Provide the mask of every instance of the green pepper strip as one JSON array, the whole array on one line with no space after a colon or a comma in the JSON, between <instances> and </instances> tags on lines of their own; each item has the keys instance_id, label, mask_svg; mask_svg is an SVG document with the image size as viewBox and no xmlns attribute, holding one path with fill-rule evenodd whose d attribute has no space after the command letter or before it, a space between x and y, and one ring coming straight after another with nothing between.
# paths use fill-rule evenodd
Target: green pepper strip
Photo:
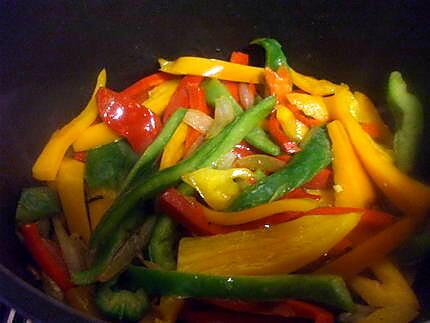
<instances>
[{"instance_id":1,"label":"green pepper strip","mask_svg":"<svg viewBox=\"0 0 430 323\"><path fill-rule=\"evenodd\" d=\"M252 41L250 44L253 44L261 46L265 49L266 55L266 60L265 65L270 68L274 71L277 71L279 67L284 66L288 66L286 57L279 42L277 40L269 38L260 38Z\"/></svg>"},{"instance_id":2,"label":"green pepper strip","mask_svg":"<svg viewBox=\"0 0 430 323\"><path fill-rule=\"evenodd\" d=\"M116 254L135 230L143 223L145 219L139 210L135 209L130 214L118 228L112 232L112 234L101 247L96 251L94 259L90 269L80 272L72 273L72 281L76 284L81 285L85 285L93 283L97 280L99 276L105 272L112 260Z\"/></svg>"},{"instance_id":3,"label":"green pepper strip","mask_svg":"<svg viewBox=\"0 0 430 323\"><path fill-rule=\"evenodd\" d=\"M231 95L227 88L218 80L214 79L208 79L203 82L203 87L205 92L206 100L210 105L215 106L215 101L221 97L225 97L231 105L233 109L236 116L241 114L244 112L241 107ZM280 154L280 149L269 137L262 128L258 124L245 138L246 141L253 146L266 153L276 156Z\"/></svg>"},{"instance_id":4,"label":"green pepper strip","mask_svg":"<svg viewBox=\"0 0 430 323\"><path fill-rule=\"evenodd\" d=\"M405 172L409 172L413 169L420 140L422 135L424 119L422 106L417 97L407 91L407 85L403 79L400 72L395 71L390 74L388 81L387 98L389 107L394 117L396 125L396 129L393 142L395 158L396 163L400 170Z\"/></svg>"},{"instance_id":5,"label":"green pepper strip","mask_svg":"<svg viewBox=\"0 0 430 323\"><path fill-rule=\"evenodd\" d=\"M159 216L152 234L150 242L148 248L149 257L151 261L160 265L162 269L168 270L172 270L176 269L176 256L175 246L177 242L179 237L177 225L170 217L165 215Z\"/></svg>"},{"instance_id":6,"label":"green pepper strip","mask_svg":"<svg viewBox=\"0 0 430 323\"><path fill-rule=\"evenodd\" d=\"M269 176L263 178L243 191L236 199L230 208L231 211L236 211L252 207L275 200L312 179L318 172L331 163L331 156L330 143L327 137L326 131L320 127L315 127L310 131L302 151L296 154L286 166Z\"/></svg>"},{"instance_id":7,"label":"green pepper strip","mask_svg":"<svg viewBox=\"0 0 430 323\"><path fill-rule=\"evenodd\" d=\"M109 240L111 236L127 215L130 210L141 200L148 199L170 186L177 184L183 174L193 171L199 168L209 166L219 158L228 152L237 144L262 120L269 114L275 103L275 97L267 97L256 105L250 108L226 127L216 136L205 142L187 159L171 167L162 170L152 175L143 181L137 182L135 186L122 194L116 199L99 224L91 237L91 249L99 249L103 243Z\"/></svg>"},{"instance_id":8,"label":"green pepper strip","mask_svg":"<svg viewBox=\"0 0 430 323\"><path fill-rule=\"evenodd\" d=\"M154 169L153 165L159 157L163 151L164 147L171 138L179 125L183 119L187 111L186 109L181 108L176 110L168 120L161 131L157 137L153 142L145 151L130 171L124 182L122 186L121 192L125 191L138 177L141 178L148 175Z\"/></svg>"},{"instance_id":9,"label":"green pepper strip","mask_svg":"<svg viewBox=\"0 0 430 323\"><path fill-rule=\"evenodd\" d=\"M34 187L23 189L18 204L16 212L16 221L21 224L31 223L46 218L51 217L60 213L60 206L56 192L45 186Z\"/></svg>"},{"instance_id":10,"label":"green pepper strip","mask_svg":"<svg viewBox=\"0 0 430 323\"><path fill-rule=\"evenodd\" d=\"M312 301L349 311L353 308L353 302L342 278L332 275L303 275L297 274L265 276L222 276L150 269L138 266L130 266L125 273L125 280L129 285L144 289L149 295L166 295L188 297L219 298L261 301L281 300L287 298L294 298Z\"/></svg>"},{"instance_id":11,"label":"green pepper strip","mask_svg":"<svg viewBox=\"0 0 430 323\"><path fill-rule=\"evenodd\" d=\"M117 191L129 171L133 166L137 160L137 156L125 140L118 141L95 148L88 151L85 167L85 177L89 188L108 188Z\"/></svg>"},{"instance_id":12,"label":"green pepper strip","mask_svg":"<svg viewBox=\"0 0 430 323\"><path fill-rule=\"evenodd\" d=\"M115 320L119 320L136 321L143 317L143 316L150 307L147 296L143 289L139 289L135 292L127 290L112 290L109 282L100 287L97 291L95 298L95 302L100 311L108 317Z\"/></svg>"}]
</instances>

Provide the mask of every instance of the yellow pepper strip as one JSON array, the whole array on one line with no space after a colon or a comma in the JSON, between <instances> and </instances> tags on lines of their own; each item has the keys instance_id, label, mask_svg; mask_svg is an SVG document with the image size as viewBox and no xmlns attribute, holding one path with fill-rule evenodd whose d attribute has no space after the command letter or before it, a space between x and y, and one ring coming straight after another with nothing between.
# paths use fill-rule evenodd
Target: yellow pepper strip
<instances>
[{"instance_id":1,"label":"yellow pepper strip","mask_svg":"<svg viewBox=\"0 0 430 323\"><path fill-rule=\"evenodd\" d=\"M350 91L342 87L333 97L333 112L335 117L340 120L347 131L351 141L364 167L372 179L391 202L406 214L418 215L419 216L424 215L430 207L430 187L423 184L417 181L403 173L394 165L392 158L377 145L369 135L365 132L357 121L352 116L348 109L352 95Z\"/></svg>"},{"instance_id":2,"label":"yellow pepper strip","mask_svg":"<svg viewBox=\"0 0 430 323\"><path fill-rule=\"evenodd\" d=\"M327 127L332 144L334 179L334 183L342 189L335 191L335 206L344 207L348 207L367 208L376 198L372 184L355 153L347 133L344 128L341 122L336 120L331 122Z\"/></svg>"},{"instance_id":3,"label":"yellow pepper strip","mask_svg":"<svg viewBox=\"0 0 430 323\"><path fill-rule=\"evenodd\" d=\"M205 207L203 208L205 217L207 218L208 222L216 224L229 226L242 224L261 219L271 215L290 211L299 212L305 212L324 205L319 200L309 199L283 199L280 200L260 205L259 206L241 211L233 212L222 212L213 210Z\"/></svg>"},{"instance_id":4,"label":"yellow pepper strip","mask_svg":"<svg viewBox=\"0 0 430 323\"><path fill-rule=\"evenodd\" d=\"M299 120L296 119L292 111L286 107L281 105L276 105L276 117L285 133L290 139L297 140L301 141L307 133L309 129L306 125Z\"/></svg>"},{"instance_id":5,"label":"yellow pepper strip","mask_svg":"<svg viewBox=\"0 0 430 323\"><path fill-rule=\"evenodd\" d=\"M293 80L293 84L302 90L312 95L321 96L325 96L330 95L334 93L337 85L329 81L325 80L319 80L309 76L306 76L297 72L290 68L290 74Z\"/></svg>"},{"instance_id":6,"label":"yellow pepper strip","mask_svg":"<svg viewBox=\"0 0 430 323\"><path fill-rule=\"evenodd\" d=\"M387 144L391 144L393 139L393 135L387 125L385 124L372 101L364 94L355 90L354 96L358 103L359 108L358 109L358 114L357 118L359 122L364 123L371 123L376 125L381 133L381 138L383 143Z\"/></svg>"},{"instance_id":7,"label":"yellow pepper strip","mask_svg":"<svg viewBox=\"0 0 430 323\"><path fill-rule=\"evenodd\" d=\"M95 303L95 299L94 290L93 286L79 286L68 289L64 293L64 299L66 303L79 311L91 316L95 318L103 319L102 315L99 311Z\"/></svg>"},{"instance_id":8,"label":"yellow pepper strip","mask_svg":"<svg viewBox=\"0 0 430 323\"><path fill-rule=\"evenodd\" d=\"M410 322L418 315L419 305L417 298L405 279L396 267L391 262L384 261L371 267L377 279L377 280L370 279L362 276L355 276L349 283L353 290L364 300L370 305L378 308L364 319L359 320L360 323L399 323Z\"/></svg>"},{"instance_id":9,"label":"yellow pepper strip","mask_svg":"<svg viewBox=\"0 0 430 323\"><path fill-rule=\"evenodd\" d=\"M222 170L209 168L202 168L190 173L186 174L182 176L182 180L197 190L202 197L210 207L216 210L223 210L229 207L234 200L242 191L240 184L234 181L238 179L247 180L253 178L253 174L248 168L234 168Z\"/></svg>"},{"instance_id":10,"label":"yellow pepper strip","mask_svg":"<svg viewBox=\"0 0 430 323\"><path fill-rule=\"evenodd\" d=\"M73 150L77 152L81 151L85 151L102 145L108 144L120 139L121 138L104 123L102 122L97 124L89 126L86 130L83 131L73 144Z\"/></svg>"},{"instance_id":11,"label":"yellow pepper strip","mask_svg":"<svg viewBox=\"0 0 430 323\"><path fill-rule=\"evenodd\" d=\"M61 129L54 132L49 141L39 156L32 168L33 178L40 180L54 180L56 176L63 158L70 145L79 137L81 133L93 123L98 114L96 103L95 95L98 89L106 85L106 71L104 68L99 74L97 80L96 85L90 100L84 110L75 118Z\"/></svg>"},{"instance_id":12,"label":"yellow pepper strip","mask_svg":"<svg viewBox=\"0 0 430 323\"><path fill-rule=\"evenodd\" d=\"M112 204L114 200L114 198L107 196L103 196L103 198L97 199L92 201L88 203L88 208L90 217L91 229L95 231L95 229L107 210Z\"/></svg>"},{"instance_id":13,"label":"yellow pepper strip","mask_svg":"<svg viewBox=\"0 0 430 323\"><path fill-rule=\"evenodd\" d=\"M161 296L159 305L156 308L156 314L155 323L175 323L180 312L183 307L184 303L184 299L176 297L168 296Z\"/></svg>"},{"instance_id":14,"label":"yellow pepper strip","mask_svg":"<svg viewBox=\"0 0 430 323\"><path fill-rule=\"evenodd\" d=\"M162 83L149 91L149 96L143 103L143 105L159 116L161 115L169 102L172 96L176 90L179 84L179 80L169 80Z\"/></svg>"},{"instance_id":15,"label":"yellow pepper strip","mask_svg":"<svg viewBox=\"0 0 430 323\"><path fill-rule=\"evenodd\" d=\"M414 217L403 217L403 218L382 231L379 232L366 240L350 251L340 257L317 270L317 274L336 274L344 277L345 278L350 278L361 272L369 266L378 262L403 243L416 229L421 219Z\"/></svg>"},{"instance_id":16,"label":"yellow pepper strip","mask_svg":"<svg viewBox=\"0 0 430 323\"><path fill-rule=\"evenodd\" d=\"M169 61L159 58L160 70L161 71L171 74L182 75L196 75L224 80L247 83L263 83L264 79L264 68L232 63L230 62L214 59L210 59L198 57L181 57L173 61Z\"/></svg>"},{"instance_id":17,"label":"yellow pepper strip","mask_svg":"<svg viewBox=\"0 0 430 323\"><path fill-rule=\"evenodd\" d=\"M199 272L230 275L247 275L286 274L294 271L316 260L340 241L357 225L361 216L359 212L340 215L309 215L265 229L242 231L203 237L181 239L179 246L178 259L178 270L185 272Z\"/></svg>"},{"instance_id":18,"label":"yellow pepper strip","mask_svg":"<svg viewBox=\"0 0 430 323\"><path fill-rule=\"evenodd\" d=\"M160 164L160 170L175 165L184 155L185 150L184 147L184 143L187 135L188 127L185 123L181 122L181 123L176 130L172 137L166 145L163 152Z\"/></svg>"},{"instance_id":19,"label":"yellow pepper strip","mask_svg":"<svg viewBox=\"0 0 430 323\"><path fill-rule=\"evenodd\" d=\"M57 187L62 206L70 233L75 233L84 239L85 242L88 242L90 235L90 226L88 218L85 200L84 183L85 164L76 160L68 158L65 158L62 162L59 169L56 181L57 181Z\"/></svg>"},{"instance_id":20,"label":"yellow pepper strip","mask_svg":"<svg viewBox=\"0 0 430 323\"><path fill-rule=\"evenodd\" d=\"M328 117L329 117L327 109L325 105L324 101L321 96L310 95L301 93L292 92L286 95L289 102L294 105L299 109L307 116L311 117L317 120L324 122L328 121Z\"/></svg>"}]
</instances>

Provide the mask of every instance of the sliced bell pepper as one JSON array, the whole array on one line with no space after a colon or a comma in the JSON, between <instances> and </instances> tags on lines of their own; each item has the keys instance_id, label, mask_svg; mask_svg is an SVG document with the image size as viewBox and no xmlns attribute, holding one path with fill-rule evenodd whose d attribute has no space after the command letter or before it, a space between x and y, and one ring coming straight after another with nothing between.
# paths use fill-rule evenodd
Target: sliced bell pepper
<instances>
[{"instance_id":1,"label":"sliced bell pepper","mask_svg":"<svg viewBox=\"0 0 430 323\"><path fill-rule=\"evenodd\" d=\"M361 272L368 267L380 261L409 238L417 228L420 222L419 218L405 216L385 229L377 233L361 243L351 250L335 260L323 266L315 272L320 273L325 273L338 274L345 278L350 278Z\"/></svg>"},{"instance_id":2,"label":"sliced bell pepper","mask_svg":"<svg viewBox=\"0 0 430 323\"><path fill-rule=\"evenodd\" d=\"M279 101L282 102L286 97L292 90L292 82L291 77L288 70L286 66L281 66L276 72L271 69L266 67L264 71L266 86L267 84L269 95L276 95Z\"/></svg>"},{"instance_id":3,"label":"sliced bell pepper","mask_svg":"<svg viewBox=\"0 0 430 323\"><path fill-rule=\"evenodd\" d=\"M344 238L360 221L360 213L350 213L346 214L329 216L315 215L304 216L294 220L269 227L271 228L228 233L208 237L190 238L182 238L179 245L178 260L178 271L234 275L261 275L287 273L295 271L317 259Z\"/></svg>"},{"instance_id":4,"label":"sliced bell pepper","mask_svg":"<svg viewBox=\"0 0 430 323\"><path fill-rule=\"evenodd\" d=\"M371 125L375 128L378 135L377 138L381 140L384 144L391 145L392 143L393 135L388 127L381 118L380 114L372 101L364 94L360 92L356 91L353 94L358 103L358 120L363 126L367 125Z\"/></svg>"},{"instance_id":5,"label":"sliced bell pepper","mask_svg":"<svg viewBox=\"0 0 430 323\"><path fill-rule=\"evenodd\" d=\"M181 123L186 113L186 109L180 108L173 113L157 137L139 158L122 183L121 192L125 191L130 185L136 181L150 175L151 172L155 171L155 163L162 154L165 147L170 140Z\"/></svg>"},{"instance_id":6,"label":"sliced bell pepper","mask_svg":"<svg viewBox=\"0 0 430 323\"><path fill-rule=\"evenodd\" d=\"M302 151L296 154L290 162L285 167L274 173L260 180L255 184L245 189L233 203L230 209L236 211L256 206L257 205L278 199L286 193L304 184L314 177L319 171L327 166L331 161L331 157L330 144L325 131L321 128L317 127L310 132L309 137Z\"/></svg>"},{"instance_id":7,"label":"sliced bell pepper","mask_svg":"<svg viewBox=\"0 0 430 323\"><path fill-rule=\"evenodd\" d=\"M296 86L300 89L312 95L321 96L327 96L335 93L337 85L329 81L325 80L319 80L312 77L301 74L291 68L289 69L293 83Z\"/></svg>"},{"instance_id":8,"label":"sliced bell pepper","mask_svg":"<svg viewBox=\"0 0 430 323\"><path fill-rule=\"evenodd\" d=\"M289 154L293 154L301 150L297 142L289 138L284 132L281 124L273 112L268 119L266 123L266 128L269 133L274 140L282 147L283 151Z\"/></svg>"},{"instance_id":9,"label":"sliced bell pepper","mask_svg":"<svg viewBox=\"0 0 430 323\"><path fill-rule=\"evenodd\" d=\"M266 54L266 58L265 65L274 71L278 71L282 67L286 67L288 66L286 57L282 49L281 44L277 40L270 38L259 38L254 40L249 44L253 44L261 46L265 49Z\"/></svg>"},{"instance_id":10,"label":"sliced bell pepper","mask_svg":"<svg viewBox=\"0 0 430 323\"><path fill-rule=\"evenodd\" d=\"M327 127L332 144L333 160L334 184L341 188L335 191L335 206L346 207L352 207L365 208L369 206L375 201L376 197L372 184L367 174L364 170L358 158L355 153L346 131L340 121L332 121Z\"/></svg>"},{"instance_id":11,"label":"sliced bell pepper","mask_svg":"<svg viewBox=\"0 0 430 323\"><path fill-rule=\"evenodd\" d=\"M139 102L141 102L147 95L149 90L167 81L172 79L171 75L164 73L154 73L154 74L147 76L128 87L121 92L123 95L131 98Z\"/></svg>"},{"instance_id":12,"label":"sliced bell pepper","mask_svg":"<svg viewBox=\"0 0 430 323\"><path fill-rule=\"evenodd\" d=\"M225 210L231 203L241 192L241 187L237 181L238 179L245 180L253 178L253 174L249 169L243 168L233 168L224 170L208 168L202 168L190 173L186 174L182 176L182 180L196 190L206 202L211 207L216 210Z\"/></svg>"},{"instance_id":13,"label":"sliced bell pepper","mask_svg":"<svg viewBox=\"0 0 430 323\"><path fill-rule=\"evenodd\" d=\"M273 302L247 302L235 300L210 300L212 299L206 301L214 305L234 311L245 313L249 313L285 317L291 317L306 318L311 320L315 323L334 323L334 315L320 307L301 301L290 299L285 301Z\"/></svg>"},{"instance_id":14,"label":"sliced bell pepper","mask_svg":"<svg viewBox=\"0 0 430 323\"><path fill-rule=\"evenodd\" d=\"M204 88L207 101L210 105L215 106L216 100L222 97L226 98L233 108L236 115L237 116L243 113L243 111L239 104L237 103L220 81L214 79L210 79L203 82L203 88ZM273 156L279 155L280 151L279 147L274 143L270 139L263 129L258 125L251 132L247 134L246 138L245 138L247 142L256 148L268 154L275 155Z\"/></svg>"},{"instance_id":15,"label":"sliced bell pepper","mask_svg":"<svg viewBox=\"0 0 430 323\"><path fill-rule=\"evenodd\" d=\"M58 253L55 253L49 245L47 241L41 237L36 223L24 224L19 229L23 237L26 246L33 258L40 267L63 291L67 291L74 286L70 279L69 273L65 264Z\"/></svg>"},{"instance_id":16,"label":"sliced bell pepper","mask_svg":"<svg viewBox=\"0 0 430 323\"><path fill-rule=\"evenodd\" d=\"M347 131L355 150L367 172L379 188L391 202L406 214L422 216L430 207L430 187L427 186L409 177L399 170L394 164L390 156L378 146L366 132L362 129L360 125L352 116L348 108L353 98L352 93L346 89L339 88L333 98L332 110L336 119L340 120Z\"/></svg>"},{"instance_id":17,"label":"sliced bell pepper","mask_svg":"<svg viewBox=\"0 0 430 323\"><path fill-rule=\"evenodd\" d=\"M42 186L38 187L34 187L23 189L17 205L16 214L16 220L19 224L35 222L43 218L48 218L59 214L61 210L56 191L46 186Z\"/></svg>"},{"instance_id":18,"label":"sliced bell pepper","mask_svg":"<svg viewBox=\"0 0 430 323\"><path fill-rule=\"evenodd\" d=\"M100 195L101 198L98 198L88 202L88 209L90 220L91 230L95 230L98 224L101 220L106 212L110 207L113 203L114 199L114 197L108 196L104 196Z\"/></svg>"},{"instance_id":19,"label":"sliced bell pepper","mask_svg":"<svg viewBox=\"0 0 430 323\"><path fill-rule=\"evenodd\" d=\"M313 301L340 309L349 310L353 307L352 299L342 279L336 276L300 275L252 276L219 276L195 273L189 273L174 271L167 271L136 266L130 266L126 274L125 279L129 284L138 288L142 288L151 295L166 295L232 299L255 300L263 301L284 299L290 297Z\"/></svg>"},{"instance_id":20,"label":"sliced bell pepper","mask_svg":"<svg viewBox=\"0 0 430 323\"><path fill-rule=\"evenodd\" d=\"M109 242L110 238L120 224L128 214L139 201L151 198L156 194L177 183L184 174L195 170L199 168L209 166L214 162L227 153L237 144L260 122L269 114L275 103L274 97L267 97L254 106L247 110L219 133L218 135L206 141L194 152L186 159L174 166L155 173L142 181L137 183L132 189L126 191L118 198L107 212L102 221L92 235L91 248L98 249L104 244Z\"/></svg>"},{"instance_id":21,"label":"sliced bell pepper","mask_svg":"<svg viewBox=\"0 0 430 323\"><path fill-rule=\"evenodd\" d=\"M179 234L177 225L169 216L163 215L159 215L154 228L151 234L151 238L148 247L148 254L151 261L157 264L162 268L168 270L176 270L176 251L175 246L179 239Z\"/></svg>"},{"instance_id":22,"label":"sliced bell pepper","mask_svg":"<svg viewBox=\"0 0 430 323\"><path fill-rule=\"evenodd\" d=\"M370 305L376 308L370 315L359 321L367 323L375 322L388 323L400 323L413 321L419 313L419 304L417 298L405 279L397 268L390 262L385 260L372 266L371 269L378 280L374 280L363 276L356 276L349 281L350 285L355 292Z\"/></svg>"},{"instance_id":23,"label":"sliced bell pepper","mask_svg":"<svg viewBox=\"0 0 430 323\"><path fill-rule=\"evenodd\" d=\"M396 71L390 74L388 82L387 97L388 105L394 117L396 124L396 130L394 136L393 146L394 150L396 165L404 172L409 172L413 169L424 127L424 118L423 109L421 104L416 96L408 92L406 82L404 81L400 72Z\"/></svg>"},{"instance_id":24,"label":"sliced bell pepper","mask_svg":"<svg viewBox=\"0 0 430 323\"><path fill-rule=\"evenodd\" d=\"M293 112L289 109L281 105L276 105L276 118L279 122L285 134L290 138L294 140L299 141L303 139L307 133L309 129L303 122L297 120Z\"/></svg>"},{"instance_id":25,"label":"sliced bell pepper","mask_svg":"<svg viewBox=\"0 0 430 323\"><path fill-rule=\"evenodd\" d=\"M331 180L332 174L332 170L328 168L324 168L318 173L308 182L304 184L304 188L309 189L324 189L328 188L329 185Z\"/></svg>"},{"instance_id":26,"label":"sliced bell pepper","mask_svg":"<svg viewBox=\"0 0 430 323\"><path fill-rule=\"evenodd\" d=\"M96 98L100 116L104 123L115 132L126 138L135 151L139 153L143 152L153 141L162 127L159 117L147 108L143 107L131 98L120 93L115 92L103 87L97 91Z\"/></svg>"},{"instance_id":27,"label":"sliced bell pepper","mask_svg":"<svg viewBox=\"0 0 430 323\"><path fill-rule=\"evenodd\" d=\"M130 147L124 140L122 140L105 145L89 150L87 156L87 160L85 166L85 177L87 185L91 189L109 189L115 191L119 191L122 183L129 172L137 160L137 156Z\"/></svg>"},{"instance_id":28,"label":"sliced bell pepper","mask_svg":"<svg viewBox=\"0 0 430 323\"><path fill-rule=\"evenodd\" d=\"M183 298L167 296L161 296L159 304L155 307L156 313L156 323L176 323L179 315L182 309L185 302Z\"/></svg>"},{"instance_id":29,"label":"sliced bell pepper","mask_svg":"<svg viewBox=\"0 0 430 323\"><path fill-rule=\"evenodd\" d=\"M169 80L162 83L154 88L148 92L148 98L141 104L146 107L159 116L161 116L171 99L173 95L176 91L180 82L179 80Z\"/></svg>"},{"instance_id":30,"label":"sliced bell pepper","mask_svg":"<svg viewBox=\"0 0 430 323\"><path fill-rule=\"evenodd\" d=\"M210 59L198 57L181 57L173 61L168 61L163 59L159 59L160 69L162 71L170 74L181 75L195 75L231 81L257 84L263 82L263 70L262 68L238 64L215 59Z\"/></svg>"},{"instance_id":31,"label":"sliced bell pepper","mask_svg":"<svg viewBox=\"0 0 430 323\"><path fill-rule=\"evenodd\" d=\"M298 204L295 202L284 202L280 203L281 201L274 202L273 206L279 206L279 208L270 209L265 217L260 217L260 219L238 225L228 225L230 226L219 225L209 222L206 212L208 209L204 207L194 199L183 195L173 189L168 189L160 198L160 208L177 222L184 226L187 230L196 235L212 235L237 231L250 230L261 228L267 228L274 225L295 219L303 215L303 212L298 212L292 211L280 213L284 209L289 209L291 205ZM255 217L255 210L250 209L249 217ZM277 213L272 215L267 214L271 211ZM265 212L265 210L260 207L260 211ZM245 212L238 212L239 215Z\"/></svg>"},{"instance_id":32,"label":"sliced bell pepper","mask_svg":"<svg viewBox=\"0 0 430 323\"><path fill-rule=\"evenodd\" d=\"M325 105L324 101L321 96L316 96L300 93L293 92L286 95L287 100L293 105L302 111L306 116L311 117L322 122L327 122L329 117L328 111Z\"/></svg>"},{"instance_id":33,"label":"sliced bell pepper","mask_svg":"<svg viewBox=\"0 0 430 323\"><path fill-rule=\"evenodd\" d=\"M106 70L104 69L99 73L93 93L86 107L79 115L66 125L59 130L55 131L34 164L32 170L34 179L50 181L55 180L63 158L67 150L81 134L86 129L96 120L98 113L95 96L99 89L100 88L106 86Z\"/></svg>"},{"instance_id":34,"label":"sliced bell pepper","mask_svg":"<svg viewBox=\"0 0 430 323\"><path fill-rule=\"evenodd\" d=\"M73 150L76 152L84 151L104 145L108 144L120 139L120 137L104 123L104 122L92 125L82 132L73 144Z\"/></svg>"},{"instance_id":35,"label":"sliced bell pepper","mask_svg":"<svg viewBox=\"0 0 430 323\"><path fill-rule=\"evenodd\" d=\"M160 163L160 170L170 167L176 164L180 160L181 160L184 155L185 151L184 143L187 135L188 127L185 123L181 122L175 131L173 135L166 145L163 152Z\"/></svg>"},{"instance_id":36,"label":"sliced bell pepper","mask_svg":"<svg viewBox=\"0 0 430 323\"><path fill-rule=\"evenodd\" d=\"M190 87L194 88L199 86L203 79L204 78L200 76L186 75L181 80L176 90L171 97L169 102L166 107L163 114L162 120L165 124L172 114L178 109L182 107L183 108L190 108L189 89Z\"/></svg>"},{"instance_id":37,"label":"sliced bell pepper","mask_svg":"<svg viewBox=\"0 0 430 323\"><path fill-rule=\"evenodd\" d=\"M112 319L119 320L136 321L143 317L145 313L150 307L148 297L143 289L139 289L134 292L127 290L113 290L110 284L105 284L97 290L95 300L96 304L102 313Z\"/></svg>"},{"instance_id":38,"label":"sliced bell pepper","mask_svg":"<svg viewBox=\"0 0 430 323\"><path fill-rule=\"evenodd\" d=\"M56 180L58 193L59 195L68 227L71 233L76 233L87 242L89 241L91 231L87 213L87 206L86 208L84 181L85 167L84 163L66 157L62 162L59 169Z\"/></svg>"}]
</instances>

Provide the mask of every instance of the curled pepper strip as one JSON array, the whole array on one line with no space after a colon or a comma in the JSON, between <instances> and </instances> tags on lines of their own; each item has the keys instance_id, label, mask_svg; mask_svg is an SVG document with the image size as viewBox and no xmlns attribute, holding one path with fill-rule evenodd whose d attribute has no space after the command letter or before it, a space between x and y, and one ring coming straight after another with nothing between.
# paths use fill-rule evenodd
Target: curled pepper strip
<instances>
[{"instance_id":1,"label":"curled pepper strip","mask_svg":"<svg viewBox=\"0 0 430 323\"><path fill-rule=\"evenodd\" d=\"M385 260L371 267L371 268L377 279L377 280L370 279L362 276L357 276L351 279L349 283L354 291L370 305L378 308L368 316L359 321L363 323L382 322L399 323L410 322L418 315L419 305L418 301L414 293L398 269L390 262Z\"/></svg>"},{"instance_id":2,"label":"curled pepper strip","mask_svg":"<svg viewBox=\"0 0 430 323\"><path fill-rule=\"evenodd\" d=\"M106 85L106 70L104 69L99 73L93 93L85 109L75 118L61 129L54 132L49 141L37 159L32 169L34 179L51 181L54 180L56 176L63 158L67 150L81 134L86 129L96 120L98 114L95 96L98 90Z\"/></svg>"}]
</instances>

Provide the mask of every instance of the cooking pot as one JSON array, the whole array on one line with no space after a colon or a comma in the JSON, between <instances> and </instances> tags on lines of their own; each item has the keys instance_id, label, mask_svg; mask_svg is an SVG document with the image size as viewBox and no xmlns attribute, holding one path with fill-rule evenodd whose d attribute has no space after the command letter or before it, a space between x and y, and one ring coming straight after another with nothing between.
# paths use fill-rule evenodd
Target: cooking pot
<instances>
[{"instance_id":1,"label":"cooking pot","mask_svg":"<svg viewBox=\"0 0 430 323\"><path fill-rule=\"evenodd\" d=\"M194 55L226 59L232 50L250 50L257 59L254 63L261 63L262 53L258 48L248 48L248 42L257 37L268 36L276 38L284 45L290 64L300 72L339 82L344 82L369 95L383 108L384 102L384 88L388 73L399 68L426 106L430 101L428 86L430 43L427 1L229 1L104 1L89 1L0 1L0 177L0 301L12 306L25 315L46 322L81 322L89 319L45 295L33 286L34 282L26 269L30 258L15 236L14 219L15 207L21 188L35 184L31 178L31 165L55 128L64 124L80 111L88 99L97 73L103 67L107 68L110 88L120 90L131 82L155 70L157 57L174 58L183 55ZM430 146L428 141L429 133L427 126L415 176L428 182L430 178L429 166ZM423 265L415 285L425 312L430 309L428 266ZM430 122L428 110L425 119Z\"/></svg>"}]
</instances>

